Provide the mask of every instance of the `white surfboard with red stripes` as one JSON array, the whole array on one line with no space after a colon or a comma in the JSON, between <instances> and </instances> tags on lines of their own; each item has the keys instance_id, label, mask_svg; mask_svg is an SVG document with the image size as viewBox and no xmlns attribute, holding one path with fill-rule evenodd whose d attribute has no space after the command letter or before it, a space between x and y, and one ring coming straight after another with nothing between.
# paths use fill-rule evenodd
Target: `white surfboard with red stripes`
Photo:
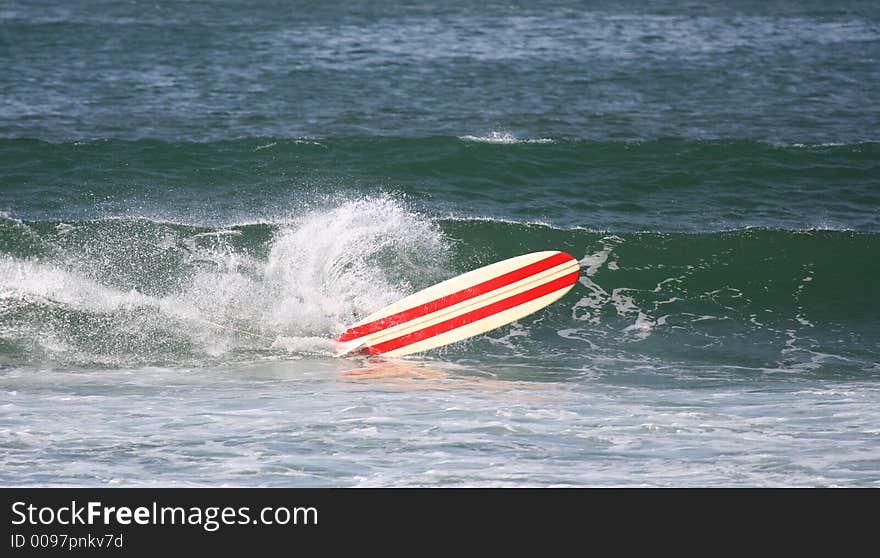
<instances>
[{"instance_id":1,"label":"white surfboard with red stripes","mask_svg":"<svg viewBox=\"0 0 880 558\"><path fill-rule=\"evenodd\" d=\"M337 338L342 347L337 356L353 354L380 354L391 357L402 356L435 348L477 335L517 320L541 309L557 300L570 290L577 281L580 272L578 262L573 256L561 251L543 251L510 258L469 272L442 282L411 295L368 316L345 331Z\"/></svg>"}]
</instances>

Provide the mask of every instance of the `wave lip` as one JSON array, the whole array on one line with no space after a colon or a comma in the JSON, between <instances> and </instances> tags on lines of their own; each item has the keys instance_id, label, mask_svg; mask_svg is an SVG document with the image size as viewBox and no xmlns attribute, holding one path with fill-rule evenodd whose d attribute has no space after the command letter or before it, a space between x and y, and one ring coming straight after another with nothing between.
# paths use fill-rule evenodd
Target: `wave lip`
<instances>
[{"instance_id":1,"label":"wave lip","mask_svg":"<svg viewBox=\"0 0 880 558\"><path fill-rule=\"evenodd\" d=\"M318 146L299 139L256 137L204 143L113 139L80 144L0 139L0 210L24 219L83 220L122 215L210 226L285 221L287 213L337 205L332 198L394 196L431 213L447 212L610 231L707 231L754 227L794 229L826 228L880 231L880 198L876 178L880 169L880 143L863 143L800 148L747 140L694 140L670 138L642 141L527 138L496 130L492 133L460 136L361 136L321 138Z\"/></svg>"}]
</instances>

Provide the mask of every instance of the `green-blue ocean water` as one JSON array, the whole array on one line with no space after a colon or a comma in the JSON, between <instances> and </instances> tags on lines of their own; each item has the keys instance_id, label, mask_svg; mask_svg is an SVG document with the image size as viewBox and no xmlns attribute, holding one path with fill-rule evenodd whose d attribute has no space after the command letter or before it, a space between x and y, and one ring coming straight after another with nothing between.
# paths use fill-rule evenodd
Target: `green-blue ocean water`
<instances>
[{"instance_id":1,"label":"green-blue ocean water","mask_svg":"<svg viewBox=\"0 0 880 558\"><path fill-rule=\"evenodd\" d=\"M98 2L46 0L0 4L0 485L460 486L877 486L880 480L880 97L880 8L874 2L500 2ZM398 362L334 358L334 338L351 322L422 287L504 258L544 249L566 250L581 261L581 280L564 298L533 316L487 334Z\"/></svg>"}]
</instances>

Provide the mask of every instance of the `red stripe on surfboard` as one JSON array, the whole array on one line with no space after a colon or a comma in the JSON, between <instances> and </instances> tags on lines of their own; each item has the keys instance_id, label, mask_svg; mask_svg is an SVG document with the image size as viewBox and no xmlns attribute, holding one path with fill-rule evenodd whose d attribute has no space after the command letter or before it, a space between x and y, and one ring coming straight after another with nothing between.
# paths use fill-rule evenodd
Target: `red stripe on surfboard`
<instances>
[{"instance_id":1,"label":"red stripe on surfboard","mask_svg":"<svg viewBox=\"0 0 880 558\"><path fill-rule=\"evenodd\" d=\"M574 284L577 280L580 274L579 270L567 275L518 294L422 329L375 345L366 347L370 354L379 354L388 352L455 329L531 301Z\"/></svg>"},{"instance_id":2,"label":"red stripe on surfboard","mask_svg":"<svg viewBox=\"0 0 880 558\"><path fill-rule=\"evenodd\" d=\"M339 336L338 341L343 342L350 341L423 316L437 311L508 285L571 260L576 260L573 256L564 252L560 252L534 263L525 266L473 286L414 307L368 323L348 329Z\"/></svg>"}]
</instances>

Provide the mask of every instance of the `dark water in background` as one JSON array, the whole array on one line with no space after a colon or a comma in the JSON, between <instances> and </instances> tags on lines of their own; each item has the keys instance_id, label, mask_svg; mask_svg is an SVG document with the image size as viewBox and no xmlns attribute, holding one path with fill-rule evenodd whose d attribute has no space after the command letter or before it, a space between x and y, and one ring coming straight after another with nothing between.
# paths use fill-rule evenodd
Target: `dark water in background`
<instances>
[{"instance_id":1,"label":"dark water in background","mask_svg":"<svg viewBox=\"0 0 880 558\"><path fill-rule=\"evenodd\" d=\"M159 138L171 141L248 137L431 136L509 132L517 137L632 141L669 137L692 139L747 139L776 142L852 144L876 139L878 125L877 5L871 1L735 2L719 7L687 2L566 2L488 3L478 7L469 2L418 3L266 2L48 2L8 3L2 8L3 96L0 131L6 137L29 137L58 141L88 138Z\"/></svg>"},{"instance_id":2,"label":"dark water in background","mask_svg":"<svg viewBox=\"0 0 880 558\"><path fill-rule=\"evenodd\" d=\"M877 485L880 480L880 329L877 274L880 270L880 9L873 2L595 3L467 3L77 2L47 1L0 5L0 456L0 483L19 484L445 485ZM436 281L503 258L543 249L563 249L581 259L583 274L575 289L547 310L507 328L400 363L367 363L332 359L332 338L358 317Z\"/></svg>"}]
</instances>

